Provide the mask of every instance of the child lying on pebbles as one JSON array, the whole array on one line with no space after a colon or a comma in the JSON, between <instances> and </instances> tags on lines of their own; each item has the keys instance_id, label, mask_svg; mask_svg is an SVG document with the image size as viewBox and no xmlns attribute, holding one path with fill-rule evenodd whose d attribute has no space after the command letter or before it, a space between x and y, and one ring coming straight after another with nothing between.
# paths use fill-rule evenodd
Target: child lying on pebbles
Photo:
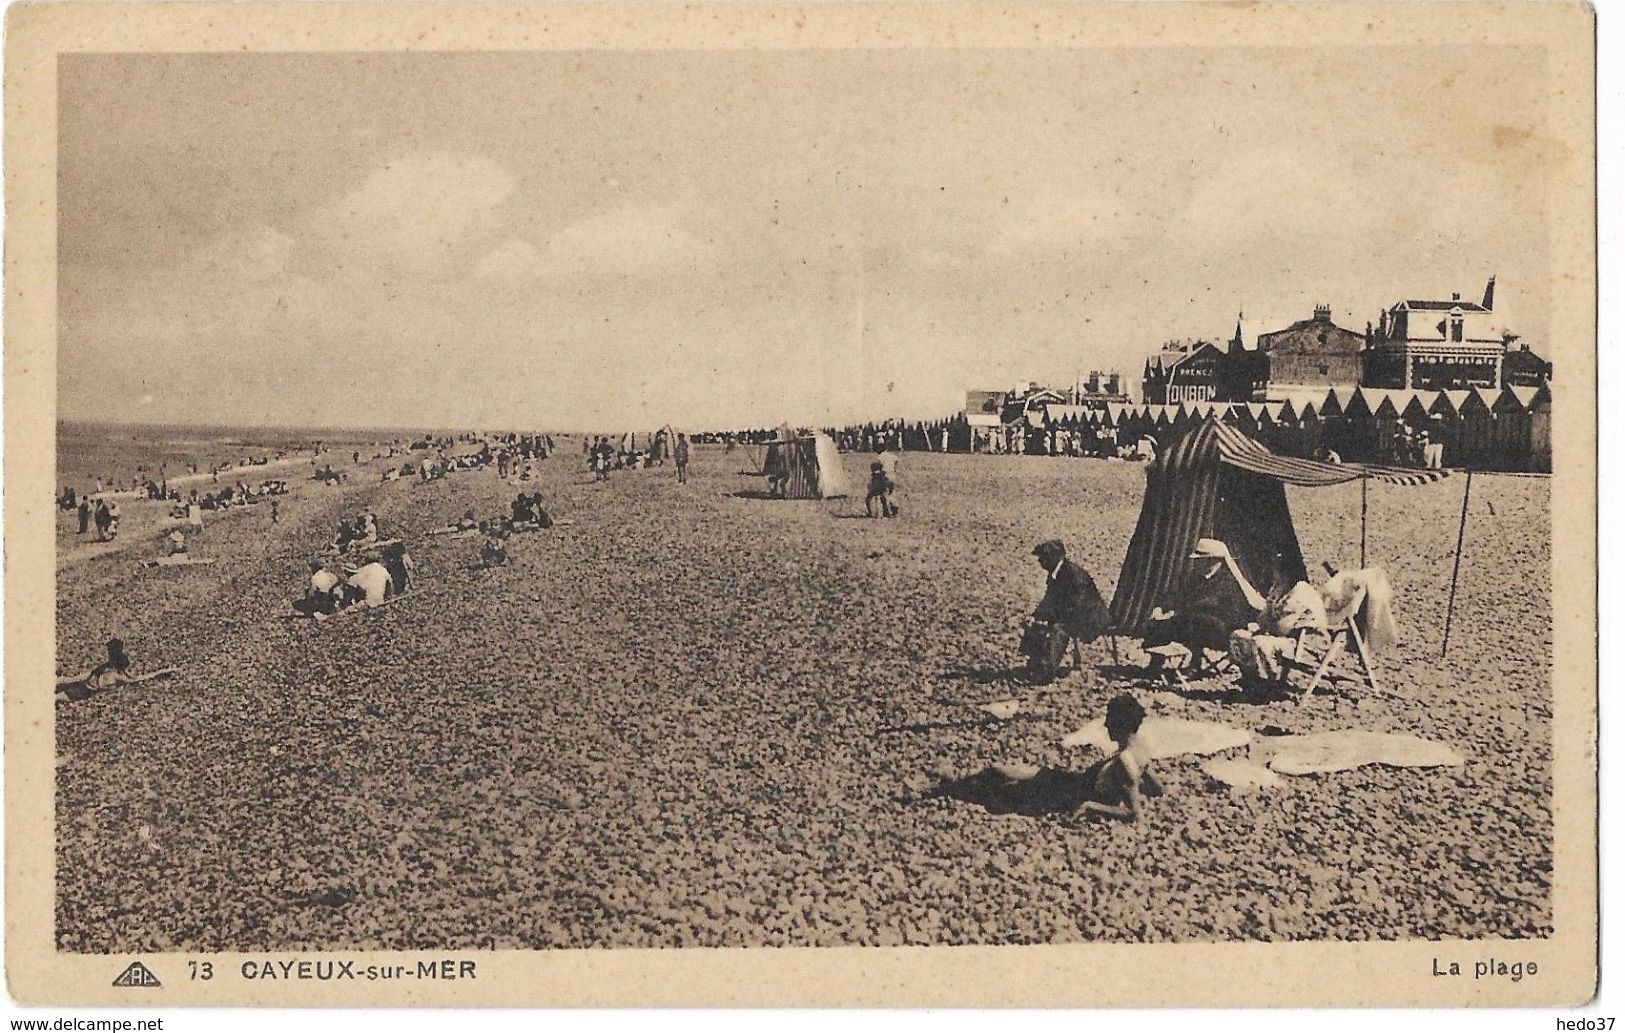
<instances>
[{"instance_id":1,"label":"child lying on pebbles","mask_svg":"<svg viewBox=\"0 0 1625 1033\"><path fill-rule=\"evenodd\" d=\"M1144 709L1131 695L1123 694L1112 699L1108 704L1105 720L1107 733L1118 747L1117 751L1091 767L1086 775L1093 788L1092 795L1078 806L1076 813L1084 816L1095 815L1133 822L1141 816L1145 797L1161 795L1161 787L1150 771L1151 755L1138 734L1145 715Z\"/></svg>"}]
</instances>

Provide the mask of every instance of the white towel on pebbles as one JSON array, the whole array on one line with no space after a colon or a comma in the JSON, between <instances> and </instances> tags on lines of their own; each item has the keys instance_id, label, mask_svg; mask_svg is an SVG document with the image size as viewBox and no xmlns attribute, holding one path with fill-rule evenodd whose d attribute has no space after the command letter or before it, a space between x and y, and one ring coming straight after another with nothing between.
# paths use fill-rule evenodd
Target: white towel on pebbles
<instances>
[{"instance_id":1,"label":"white towel on pebbles","mask_svg":"<svg viewBox=\"0 0 1625 1033\"><path fill-rule=\"evenodd\" d=\"M1366 764L1379 764L1398 767L1451 767L1464 765L1464 757L1445 745L1407 734L1377 732L1359 729L1348 729L1330 732L1259 739L1260 750L1268 756L1268 765L1274 771L1290 775L1303 775L1350 770Z\"/></svg>"},{"instance_id":2,"label":"white towel on pebbles","mask_svg":"<svg viewBox=\"0 0 1625 1033\"><path fill-rule=\"evenodd\" d=\"M1268 768L1244 759L1211 758L1202 765L1201 770L1211 778L1233 789L1244 790L1259 788L1277 788L1284 784L1280 776Z\"/></svg>"}]
</instances>

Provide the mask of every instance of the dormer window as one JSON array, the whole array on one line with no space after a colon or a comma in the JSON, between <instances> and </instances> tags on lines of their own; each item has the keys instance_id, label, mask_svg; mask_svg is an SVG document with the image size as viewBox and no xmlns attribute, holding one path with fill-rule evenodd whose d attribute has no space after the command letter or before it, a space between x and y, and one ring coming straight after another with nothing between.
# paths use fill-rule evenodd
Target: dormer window
<instances>
[{"instance_id":1,"label":"dormer window","mask_svg":"<svg viewBox=\"0 0 1625 1033\"><path fill-rule=\"evenodd\" d=\"M1461 342L1464 338L1464 317L1460 311L1456 310L1451 313L1450 318L1450 340L1454 342Z\"/></svg>"}]
</instances>

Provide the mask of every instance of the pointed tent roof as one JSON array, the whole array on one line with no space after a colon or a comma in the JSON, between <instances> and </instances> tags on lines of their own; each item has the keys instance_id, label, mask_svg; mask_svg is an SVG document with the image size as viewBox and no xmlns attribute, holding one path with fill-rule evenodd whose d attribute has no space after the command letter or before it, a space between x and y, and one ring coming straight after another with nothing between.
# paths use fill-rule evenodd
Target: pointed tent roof
<instances>
[{"instance_id":1,"label":"pointed tent roof","mask_svg":"<svg viewBox=\"0 0 1625 1033\"><path fill-rule=\"evenodd\" d=\"M1520 407L1526 410L1529 409L1540 391L1540 387L1530 386L1520 386L1514 385L1503 389L1503 398L1509 393L1515 398Z\"/></svg>"},{"instance_id":2,"label":"pointed tent roof","mask_svg":"<svg viewBox=\"0 0 1625 1033\"><path fill-rule=\"evenodd\" d=\"M1461 399L1456 406L1458 414L1464 416L1471 412L1488 412L1495 399L1495 395L1490 395L1488 401L1481 392L1475 389L1460 391Z\"/></svg>"},{"instance_id":3,"label":"pointed tent roof","mask_svg":"<svg viewBox=\"0 0 1625 1033\"><path fill-rule=\"evenodd\" d=\"M1403 400L1403 405L1399 407L1400 415L1406 418L1429 417L1432 412L1432 406L1439 392L1428 390L1411 390Z\"/></svg>"},{"instance_id":4,"label":"pointed tent roof","mask_svg":"<svg viewBox=\"0 0 1625 1033\"><path fill-rule=\"evenodd\" d=\"M1361 416L1368 416L1376 411L1376 407L1384 403L1380 398L1371 398L1371 393L1375 393L1375 388L1371 388L1369 394L1367 388L1357 387L1342 408L1342 414L1356 419Z\"/></svg>"},{"instance_id":5,"label":"pointed tent roof","mask_svg":"<svg viewBox=\"0 0 1625 1033\"><path fill-rule=\"evenodd\" d=\"M1087 406L1071 404L1049 404L1044 407L1045 417L1051 422L1059 423L1064 420L1085 419L1092 410Z\"/></svg>"},{"instance_id":6,"label":"pointed tent roof","mask_svg":"<svg viewBox=\"0 0 1625 1033\"><path fill-rule=\"evenodd\" d=\"M1311 404L1318 410L1323 406L1329 390L1322 387L1286 387L1286 388L1271 388L1272 400L1288 402L1293 405L1295 411L1301 412L1304 404Z\"/></svg>"},{"instance_id":7,"label":"pointed tent roof","mask_svg":"<svg viewBox=\"0 0 1625 1033\"><path fill-rule=\"evenodd\" d=\"M1437 392L1436 398L1430 406L1430 412L1435 414L1453 416L1458 414L1462 404L1470 393L1465 390L1444 390Z\"/></svg>"},{"instance_id":8,"label":"pointed tent roof","mask_svg":"<svg viewBox=\"0 0 1625 1033\"><path fill-rule=\"evenodd\" d=\"M1407 399L1407 392L1395 389L1361 388L1365 403L1372 415L1390 415L1397 418L1403 410Z\"/></svg>"},{"instance_id":9,"label":"pointed tent roof","mask_svg":"<svg viewBox=\"0 0 1625 1033\"><path fill-rule=\"evenodd\" d=\"M1345 386L1335 386L1328 389L1319 410L1323 416L1337 416L1347 414L1350 405L1359 394L1360 388Z\"/></svg>"}]
</instances>

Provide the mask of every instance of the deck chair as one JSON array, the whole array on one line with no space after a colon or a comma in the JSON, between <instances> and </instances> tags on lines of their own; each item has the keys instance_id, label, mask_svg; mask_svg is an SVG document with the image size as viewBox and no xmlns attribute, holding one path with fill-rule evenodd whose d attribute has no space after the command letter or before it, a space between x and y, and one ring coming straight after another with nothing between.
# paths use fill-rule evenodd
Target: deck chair
<instances>
[{"instance_id":1,"label":"deck chair","mask_svg":"<svg viewBox=\"0 0 1625 1033\"><path fill-rule=\"evenodd\" d=\"M1200 679L1216 675L1233 666L1227 647L1228 631L1218 620L1210 620L1204 616L1196 619L1196 627L1188 617L1175 641L1145 647L1145 652L1153 659L1147 673L1169 683L1187 687L1189 678ZM1226 648L1219 648L1220 641L1226 642Z\"/></svg>"}]
</instances>

